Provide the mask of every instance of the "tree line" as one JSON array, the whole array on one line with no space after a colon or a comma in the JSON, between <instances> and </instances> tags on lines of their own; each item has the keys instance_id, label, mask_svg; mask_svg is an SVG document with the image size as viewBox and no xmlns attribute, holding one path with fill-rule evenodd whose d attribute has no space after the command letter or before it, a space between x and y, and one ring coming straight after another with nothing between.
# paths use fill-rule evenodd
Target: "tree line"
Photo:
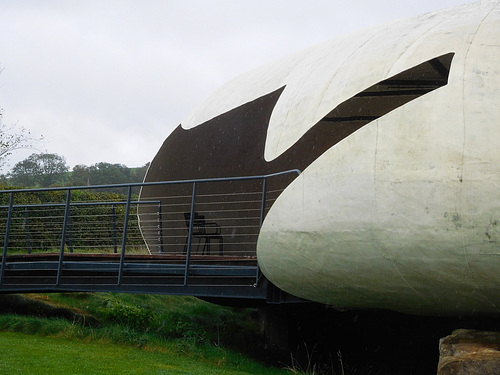
<instances>
[{"instance_id":1,"label":"tree line","mask_svg":"<svg viewBox=\"0 0 500 375\"><path fill-rule=\"evenodd\" d=\"M0 190L11 187L41 188L52 187L103 185L142 182L149 164L137 168L129 168L124 165L101 162L90 166L76 165L71 172L64 158L58 154L36 153L15 164L11 171L1 177L4 186ZM115 251L121 244L121 234L123 230L125 215L125 206L119 203L126 200L127 188L104 188L89 190L85 189L72 191L71 199L76 202L117 202L116 204L88 205L73 204L70 209L70 221L67 227L66 245L69 251L74 251L98 249L102 251ZM12 222L9 239L10 252L53 251L61 244L61 233L65 211L66 192L61 190L51 191L28 191L16 194L16 207L12 212ZM128 237L127 244L133 246L144 246L136 215L131 215L128 224ZM9 204L9 194L2 194L0 198L0 230L5 230L7 223L7 211ZM136 200L138 191L134 189L133 193Z\"/></svg>"},{"instance_id":2,"label":"tree line","mask_svg":"<svg viewBox=\"0 0 500 375\"><path fill-rule=\"evenodd\" d=\"M118 184L142 182L148 167L149 163L137 168L130 168L122 164L115 164L104 162L100 162L89 166L81 164L74 167L71 171L64 157L58 154L44 153L34 153L25 159L15 164L9 173L0 176L0 180L4 185L11 186L33 188L43 188L47 187L105 185L112 184Z\"/></svg>"}]
</instances>

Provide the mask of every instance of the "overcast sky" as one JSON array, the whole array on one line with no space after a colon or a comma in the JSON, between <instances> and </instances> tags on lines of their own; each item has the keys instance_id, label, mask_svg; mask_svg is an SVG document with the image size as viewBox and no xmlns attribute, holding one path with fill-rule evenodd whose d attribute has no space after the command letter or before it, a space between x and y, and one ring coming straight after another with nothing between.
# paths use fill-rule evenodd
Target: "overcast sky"
<instances>
[{"instance_id":1,"label":"overcast sky","mask_svg":"<svg viewBox=\"0 0 500 375\"><path fill-rule=\"evenodd\" d=\"M459 0L248 0L120 0L113 1L95 0L0 0L0 106L4 111L4 123L22 126L45 138L39 150L64 156L71 167L78 164L90 165L102 161L140 167L152 159L169 133L208 95L231 78L254 68L333 37L368 27L473 1ZM10 167L37 150L17 152L10 160Z\"/></svg>"}]
</instances>

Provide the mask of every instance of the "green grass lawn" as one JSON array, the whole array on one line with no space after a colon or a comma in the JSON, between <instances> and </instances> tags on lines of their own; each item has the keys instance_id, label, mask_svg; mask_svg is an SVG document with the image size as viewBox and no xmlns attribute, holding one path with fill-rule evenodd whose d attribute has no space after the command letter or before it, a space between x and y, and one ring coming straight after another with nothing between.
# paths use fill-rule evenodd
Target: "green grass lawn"
<instances>
[{"instance_id":1,"label":"green grass lawn","mask_svg":"<svg viewBox=\"0 0 500 375\"><path fill-rule=\"evenodd\" d=\"M45 337L13 332L0 332L0 373L13 375L44 374L70 374L77 375L104 374L108 375L119 374L188 374L193 375L200 374L242 374L287 374L288 372L275 369L267 369L257 364L248 365L243 369L232 368L193 358L187 354L183 355L175 351L142 348L106 343L78 341L55 337Z\"/></svg>"},{"instance_id":2,"label":"green grass lawn","mask_svg":"<svg viewBox=\"0 0 500 375\"><path fill-rule=\"evenodd\" d=\"M98 293L34 294L0 300L0 331L0 374L177 374L244 374L285 375L291 372L278 368L269 368L248 356L259 344L258 325L255 320L254 311L248 309L236 310L215 305L191 297ZM79 315L61 316L57 309L76 311ZM9 310L7 306L16 306Z\"/></svg>"}]
</instances>

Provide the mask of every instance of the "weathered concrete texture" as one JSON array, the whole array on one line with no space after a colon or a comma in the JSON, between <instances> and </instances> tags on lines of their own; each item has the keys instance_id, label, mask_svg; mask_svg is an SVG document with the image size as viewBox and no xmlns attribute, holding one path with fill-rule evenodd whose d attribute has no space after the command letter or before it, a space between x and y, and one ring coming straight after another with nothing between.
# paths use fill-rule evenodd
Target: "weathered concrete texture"
<instances>
[{"instance_id":1,"label":"weathered concrete texture","mask_svg":"<svg viewBox=\"0 0 500 375\"><path fill-rule=\"evenodd\" d=\"M496 375L500 374L500 332L488 332L460 329L462 330L456 330L450 335L440 340L440 357L438 367L438 375Z\"/></svg>"},{"instance_id":2,"label":"weathered concrete texture","mask_svg":"<svg viewBox=\"0 0 500 375\"><path fill-rule=\"evenodd\" d=\"M258 238L257 255L262 272L273 284L292 295L340 309L382 309L422 315L453 316L478 314L500 314L500 201L498 195L500 184L500 105L500 68L500 0L479 2L396 22L339 38L308 50L288 63L289 73L284 74L285 65L273 65L274 73L265 76L285 77L276 88L286 85L271 115L266 141L265 159L270 162L293 149L292 143L314 128L318 120L329 119L332 132L343 133L346 119L372 119L378 112L380 98L400 98L391 89L372 97L370 104L359 106L359 110L370 114L358 117L353 101L351 114L334 119L326 114L341 103L348 103L371 86L438 56L454 52L447 84L391 111L351 133L326 151L306 168L279 196L267 214ZM236 92L249 93L246 87L263 80L264 70L226 87L227 97L236 96ZM212 100L215 106L224 96L214 96Z\"/></svg>"}]
</instances>

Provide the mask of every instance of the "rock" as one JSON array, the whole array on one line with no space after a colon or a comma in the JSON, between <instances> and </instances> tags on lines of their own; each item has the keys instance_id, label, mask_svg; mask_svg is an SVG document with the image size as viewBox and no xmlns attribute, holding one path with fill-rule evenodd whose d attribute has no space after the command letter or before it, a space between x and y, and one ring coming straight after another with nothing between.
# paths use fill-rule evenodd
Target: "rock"
<instances>
[{"instance_id":1,"label":"rock","mask_svg":"<svg viewBox=\"0 0 500 375\"><path fill-rule=\"evenodd\" d=\"M439 345L440 355L437 375L500 375L500 332L491 332L460 329L455 331L450 335L441 339Z\"/></svg>"}]
</instances>

